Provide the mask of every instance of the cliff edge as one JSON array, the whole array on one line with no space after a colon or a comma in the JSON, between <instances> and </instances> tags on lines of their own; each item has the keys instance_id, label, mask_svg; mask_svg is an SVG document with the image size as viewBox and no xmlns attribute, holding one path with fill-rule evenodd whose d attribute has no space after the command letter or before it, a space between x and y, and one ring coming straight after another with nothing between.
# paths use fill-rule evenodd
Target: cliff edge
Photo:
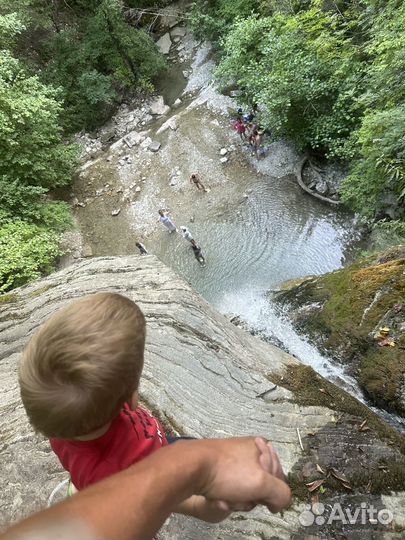
<instances>
[{"instance_id":1,"label":"cliff edge","mask_svg":"<svg viewBox=\"0 0 405 540\"><path fill-rule=\"evenodd\" d=\"M0 501L2 512L0 528L44 506L53 488L67 476L50 450L48 442L34 433L27 422L19 395L16 371L20 353L30 336L53 312L76 298L99 291L119 292L136 301L144 311L147 321L147 339L145 365L141 386L141 398L172 432L199 438L262 434L274 443L290 481L295 497L293 506L282 515L272 515L259 507L249 514L239 514L219 525L207 525L189 518L173 515L160 534L160 538L320 538L401 538L405 529L404 464L404 440L364 406L283 351L252 336L232 324L209 305L182 280L153 256L85 259L70 267L0 298L0 386ZM360 508L361 503L392 514L388 524L380 520L361 522L360 516L353 525L342 519L330 519L337 502L344 509ZM322 524L307 506L316 502L322 503ZM317 479L320 487L312 489Z\"/></svg>"}]
</instances>

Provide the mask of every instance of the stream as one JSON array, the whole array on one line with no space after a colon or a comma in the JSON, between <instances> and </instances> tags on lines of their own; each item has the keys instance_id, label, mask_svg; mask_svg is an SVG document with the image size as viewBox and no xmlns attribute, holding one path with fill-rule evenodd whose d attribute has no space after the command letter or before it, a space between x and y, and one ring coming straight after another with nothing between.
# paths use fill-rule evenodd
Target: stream
<instances>
[{"instance_id":1,"label":"stream","mask_svg":"<svg viewBox=\"0 0 405 540\"><path fill-rule=\"evenodd\" d=\"M208 82L192 87L194 100L181 94L186 84L193 82L193 75L187 83L183 74L184 65L174 63L166 80L162 80L158 89L170 104L181 95L183 103L178 109L172 109L168 115L177 120L177 129L158 134L157 130L168 117L151 122L147 127L149 136L163 145L157 154L138 147L116 151L110 149L78 176L74 188L74 196L89 203L77 209L76 214L83 237L91 249L92 255L125 255L137 253L136 240L144 242L147 248L184 279L213 306L229 317L237 315L255 332L277 344L327 378L345 389L361 401L365 401L356 381L346 374L341 366L321 355L317 349L296 333L290 323L276 312L266 294L286 280L333 271L350 262L362 247L361 238L353 216L340 208L333 208L303 193L297 184L292 173L300 157L287 141L268 142L267 157L257 162L234 132L226 107L233 104L229 98L220 97ZM206 267L201 267L195 259L188 243L179 233L169 234L157 221L157 210L162 207L169 208L176 224L188 226L206 256ZM192 68L195 78L213 68L208 54L203 55L199 48ZM209 193L198 192L188 181L189 175L198 170L204 182L210 189ZM372 408L401 431L405 431L404 423L393 415ZM107 185L110 190L99 197L94 197L94 192ZM220 148L226 148L227 163L220 163ZM119 165L124 154L131 157L131 164ZM129 201L120 198L122 190L131 192ZM112 218L111 213L119 204L120 214ZM134 185L140 186L142 192L134 193ZM169 81L170 93L164 86Z\"/></svg>"}]
</instances>

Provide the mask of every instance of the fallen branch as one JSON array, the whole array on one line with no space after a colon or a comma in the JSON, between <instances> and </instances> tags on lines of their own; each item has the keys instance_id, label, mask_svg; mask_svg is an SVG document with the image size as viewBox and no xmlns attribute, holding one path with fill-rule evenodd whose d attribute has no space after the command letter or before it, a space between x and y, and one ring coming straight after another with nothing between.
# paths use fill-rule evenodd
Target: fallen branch
<instances>
[{"instance_id":1,"label":"fallen branch","mask_svg":"<svg viewBox=\"0 0 405 540\"><path fill-rule=\"evenodd\" d=\"M303 168L308 159L306 155L298 166L295 174L297 182L302 189L306 192L318 199L333 205L340 205L342 201L338 200L334 200L327 197L323 196L316 192L312 190L303 182L302 175Z\"/></svg>"}]
</instances>

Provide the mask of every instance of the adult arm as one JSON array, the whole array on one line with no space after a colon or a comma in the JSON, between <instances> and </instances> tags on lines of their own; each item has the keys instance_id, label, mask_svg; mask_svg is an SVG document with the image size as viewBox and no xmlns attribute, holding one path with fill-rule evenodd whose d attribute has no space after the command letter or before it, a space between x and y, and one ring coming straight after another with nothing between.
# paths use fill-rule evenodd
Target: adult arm
<instances>
[{"instance_id":1,"label":"adult arm","mask_svg":"<svg viewBox=\"0 0 405 540\"><path fill-rule=\"evenodd\" d=\"M60 539L75 537L105 539L125 538L146 539L154 536L174 509L184 500L194 494L201 495L213 500L225 500L232 504L249 503L264 504L273 512L280 511L290 503L290 491L286 483L263 469L260 462L260 454L254 438L192 441L182 441L164 448L131 467L92 486L69 499L47 510L40 512L8 530L0 538L53 539L57 534Z\"/></svg>"}]
</instances>

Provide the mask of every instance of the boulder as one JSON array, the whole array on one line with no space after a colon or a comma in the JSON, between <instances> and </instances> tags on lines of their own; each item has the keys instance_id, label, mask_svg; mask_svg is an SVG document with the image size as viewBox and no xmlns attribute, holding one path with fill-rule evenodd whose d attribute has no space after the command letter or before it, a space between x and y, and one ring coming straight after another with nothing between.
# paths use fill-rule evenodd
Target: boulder
<instances>
[{"instance_id":1,"label":"boulder","mask_svg":"<svg viewBox=\"0 0 405 540\"><path fill-rule=\"evenodd\" d=\"M124 137L123 140L127 145L130 149L131 148L136 145L140 144L141 143L143 139L142 135L138 132L134 130Z\"/></svg>"},{"instance_id":2,"label":"boulder","mask_svg":"<svg viewBox=\"0 0 405 540\"><path fill-rule=\"evenodd\" d=\"M162 54L166 55L169 53L172 43L169 33L166 33L155 43Z\"/></svg>"},{"instance_id":3,"label":"boulder","mask_svg":"<svg viewBox=\"0 0 405 540\"><path fill-rule=\"evenodd\" d=\"M399 453L400 437L365 406L318 375L310 368L299 363L294 357L238 328L215 310L170 269L153 256L137 256L92 258L80 262L2 297L0 375L0 481L1 527L44 507L52 490L68 476L50 450L48 441L33 432L27 421L20 399L17 378L17 367L21 351L31 336L50 315L76 298L99 291L114 291L125 295L137 302L145 314L147 325L144 375L141 386L142 400L175 434L200 438L261 434L273 441L289 479L295 498L292 506L282 515L273 515L261 506L249 514L236 514L221 524L211 525L183 516L172 516L159 535L160 539L241 539L342 538L339 522L324 526L304 521L312 495L305 484L321 476L315 465L345 474L353 492L346 488L333 475L325 479L323 493L315 492L326 510L324 516L328 517L331 507L338 502L343 508L360 509L360 502L378 509L386 508L394 511L394 520L387 526L379 526L377 538L401 538L404 531L403 456ZM344 525L345 538L374 538L375 525L369 522L361 525L360 520ZM304 449L300 447L298 432Z\"/></svg>"},{"instance_id":4,"label":"boulder","mask_svg":"<svg viewBox=\"0 0 405 540\"><path fill-rule=\"evenodd\" d=\"M170 31L170 35L172 38L179 37L183 37L186 35L187 29L183 26L174 26Z\"/></svg>"},{"instance_id":5,"label":"boulder","mask_svg":"<svg viewBox=\"0 0 405 540\"><path fill-rule=\"evenodd\" d=\"M116 134L115 128L109 128L102 132L100 136L100 141L104 144L108 142L114 138Z\"/></svg>"},{"instance_id":6,"label":"boulder","mask_svg":"<svg viewBox=\"0 0 405 540\"><path fill-rule=\"evenodd\" d=\"M161 143L157 141L153 141L149 144L148 149L151 151L155 153L158 152L161 146Z\"/></svg>"},{"instance_id":7,"label":"boulder","mask_svg":"<svg viewBox=\"0 0 405 540\"><path fill-rule=\"evenodd\" d=\"M177 130L178 126L177 123L177 119L174 117L172 117L162 124L160 128L158 129L156 133L159 134L163 133L164 132L169 128L174 131Z\"/></svg>"},{"instance_id":8,"label":"boulder","mask_svg":"<svg viewBox=\"0 0 405 540\"><path fill-rule=\"evenodd\" d=\"M165 105L164 100L162 96L160 96L154 101L153 101L150 107L151 114L156 115L165 115L170 110L169 106Z\"/></svg>"}]
</instances>

